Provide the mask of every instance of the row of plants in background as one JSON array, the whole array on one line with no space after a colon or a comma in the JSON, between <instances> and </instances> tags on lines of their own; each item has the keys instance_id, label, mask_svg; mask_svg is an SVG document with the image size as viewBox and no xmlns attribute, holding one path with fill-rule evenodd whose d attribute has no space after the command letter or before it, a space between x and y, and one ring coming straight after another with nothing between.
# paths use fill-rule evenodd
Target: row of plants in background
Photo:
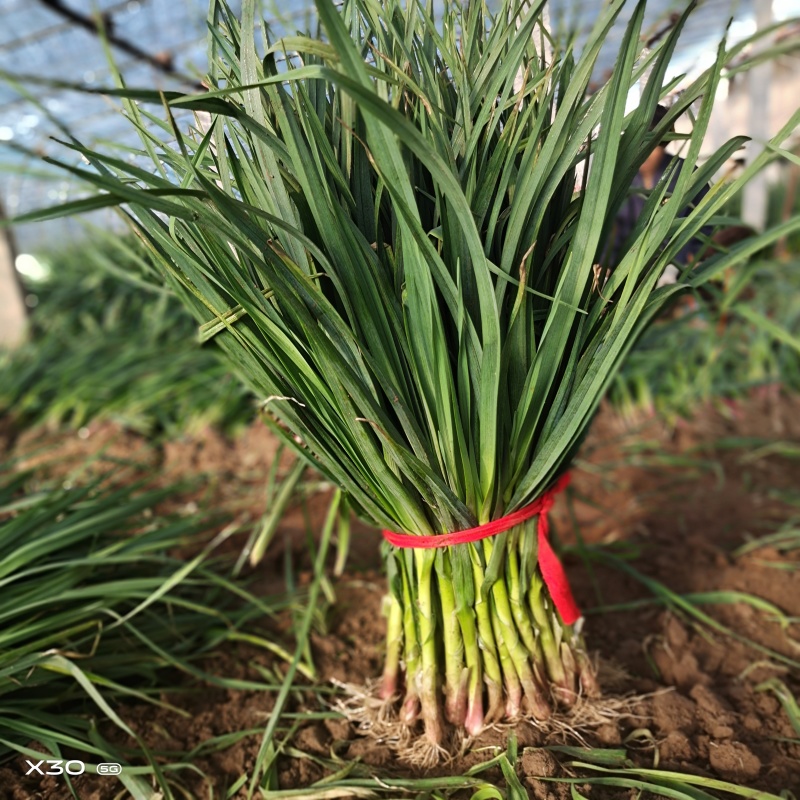
<instances>
[{"instance_id":1,"label":"row of plants in background","mask_svg":"<svg viewBox=\"0 0 800 800\"><path fill-rule=\"evenodd\" d=\"M659 320L643 335L610 391L610 401L623 411L639 408L655 408L669 417L676 414L691 416L701 403L722 397L734 400L762 387L781 385L789 392L800 392L800 263L795 255L787 261L757 259L732 275L726 284L692 296L691 304L679 306L674 315Z\"/></svg>"},{"instance_id":2,"label":"row of plants in background","mask_svg":"<svg viewBox=\"0 0 800 800\"><path fill-rule=\"evenodd\" d=\"M0 410L21 427L40 423L78 428L93 420L110 419L141 433L173 436L211 424L229 431L255 417L253 397L213 354L189 339L194 328L190 316L155 283L143 280L139 270L126 269L125 261L142 252L133 240L120 246L93 229L82 243L59 254L41 254L49 275L26 286L34 301L31 341L19 351L0 353ZM735 398L761 386L780 384L790 391L800 391L800 272L796 261L761 260L754 261L732 277L735 282L695 298L676 315L659 319L640 339L611 388L609 398L620 410L656 407L661 413L690 415L699 403L719 397Z\"/></svg>"},{"instance_id":3,"label":"row of plants in background","mask_svg":"<svg viewBox=\"0 0 800 800\"><path fill-rule=\"evenodd\" d=\"M156 280L143 248L131 236L129 240L93 227L87 228L85 238L60 251L38 254L46 271L39 279L27 281L28 298L32 308L30 342L13 352L0 352L0 413L8 416L17 427L42 423L80 427L95 419L111 419L141 433L175 435L211 424L227 430L249 421L255 412L251 397L238 380L231 376L213 352L193 339L194 327L190 316Z\"/></svg>"}]
</instances>

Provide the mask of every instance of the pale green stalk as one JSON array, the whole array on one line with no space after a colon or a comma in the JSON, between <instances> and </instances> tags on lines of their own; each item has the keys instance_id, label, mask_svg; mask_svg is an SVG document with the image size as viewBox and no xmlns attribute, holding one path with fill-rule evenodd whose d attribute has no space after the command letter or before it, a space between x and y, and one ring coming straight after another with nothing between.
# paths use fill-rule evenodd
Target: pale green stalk
<instances>
[{"instance_id":1,"label":"pale green stalk","mask_svg":"<svg viewBox=\"0 0 800 800\"><path fill-rule=\"evenodd\" d=\"M503 714L504 704L502 696L503 679L501 665L498 657L499 649L496 642L492 624L491 610L488 600L478 588L475 599L475 610L479 643L484 670L484 677L487 687L486 722L496 721ZM482 587L484 580L484 573L477 546L471 546L471 551L474 581L476 587Z\"/></svg>"},{"instance_id":2,"label":"pale green stalk","mask_svg":"<svg viewBox=\"0 0 800 800\"><path fill-rule=\"evenodd\" d=\"M556 618L556 614L545 607L545 589L542 579L538 576L534 576L528 600L532 616L538 630L539 640L543 653L549 679L557 686L565 689L569 686L560 656L560 650L553 628L560 624Z\"/></svg>"},{"instance_id":3,"label":"pale green stalk","mask_svg":"<svg viewBox=\"0 0 800 800\"><path fill-rule=\"evenodd\" d=\"M395 697L398 689L398 680L400 672L400 661L403 642L403 605L390 593L389 598L389 610L387 624L387 644L380 693L382 698L387 700Z\"/></svg>"},{"instance_id":4,"label":"pale green stalk","mask_svg":"<svg viewBox=\"0 0 800 800\"><path fill-rule=\"evenodd\" d=\"M428 550L416 550L414 554L417 571L417 617L419 628L421 662L416 677L417 687L427 737L431 743L436 744L442 742L443 733L439 697L440 683L436 636L436 622L432 588L434 553Z\"/></svg>"},{"instance_id":5,"label":"pale green stalk","mask_svg":"<svg viewBox=\"0 0 800 800\"><path fill-rule=\"evenodd\" d=\"M401 708L400 717L401 721L408 725L413 724L418 719L420 708L420 702L417 685L417 676L419 671L420 653L416 616L414 612L415 603L412 593L412 584L404 569L402 573L403 593L403 615L404 653L406 680L406 689Z\"/></svg>"},{"instance_id":6,"label":"pale green stalk","mask_svg":"<svg viewBox=\"0 0 800 800\"><path fill-rule=\"evenodd\" d=\"M503 679L503 687L505 691L505 706L504 710L506 718L516 721L520 717L523 707L523 688L513 660L504 640L502 626L494 615L492 619L495 626L495 634Z\"/></svg>"},{"instance_id":7,"label":"pale green stalk","mask_svg":"<svg viewBox=\"0 0 800 800\"><path fill-rule=\"evenodd\" d=\"M536 637L525 601L525 589L522 585L519 572L519 562L517 550L517 543L520 536L529 535L527 526L518 528L509 532L509 544L507 558L507 567L506 574L508 585L508 595L515 624L524 645L529 653L536 653Z\"/></svg>"},{"instance_id":8,"label":"pale green stalk","mask_svg":"<svg viewBox=\"0 0 800 800\"><path fill-rule=\"evenodd\" d=\"M491 588L493 604L493 615L496 635L502 642L505 651L522 688L527 704L527 710L535 719L545 719L550 716L551 710L547 699L537 685L529 659L532 652L525 648L515 624L504 580L502 574L494 583ZM493 545L484 539L484 548L489 559L493 547L509 546L507 541ZM504 662L504 669L508 668Z\"/></svg>"},{"instance_id":9,"label":"pale green stalk","mask_svg":"<svg viewBox=\"0 0 800 800\"><path fill-rule=\"evenodd\" d=\"M470 735L475 735L482 730L484 722L483 689L483 680L484 670L481 651L479 644L474 611L465 607L458 615L464 644L467 673L467 706L465 722L465 728Z\"/></svg>"},{"instance_id":10,"label":"pale green stalk","mask_svg":"<svg viewBox=\"0 0 800 800\"><path fill-rule=\"evenodd\" d=\"M467 714L467 687L464 663L465 649L458 617L452 579L445 561L447 557L443 552L441 563L443 568L438 577L438 586L441 603L445 669L445 717L451 723L460 727L464 725Z\"/></svg>"}]
</instances>

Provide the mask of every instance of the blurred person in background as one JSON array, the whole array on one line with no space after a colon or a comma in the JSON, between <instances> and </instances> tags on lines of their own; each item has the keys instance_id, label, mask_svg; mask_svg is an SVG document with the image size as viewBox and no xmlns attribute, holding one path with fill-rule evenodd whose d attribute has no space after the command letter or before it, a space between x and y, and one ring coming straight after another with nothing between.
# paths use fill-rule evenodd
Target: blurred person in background
<instances>
[{"instance_id":1,"label":"blurred person in background","mask_svg":"<svg viewBox=\"0 0 800 800\"><path fill-rule=\"evenodd\" d=\"M667 193L671 194L686 163L684 159L669 153L666 148L667 141L660 141L641 166L631 185L629 194L617 215L610 237L610 246L605 261L613 269L621 260L625 252L625 244L636 225L651 191L669 170ZM704 245L713 234L711 227L702 228L701 235L690 240L675 257L675 263L667 266L657 283L658 287L675 283L682 269L698 260L698 256L706 249ZM708 192L709 186L704 186L689 204L678 212L678 217L686 217ZM648 129L652 132L669 112L665 106L658 105Z\"/></svg>"}]
</instances>

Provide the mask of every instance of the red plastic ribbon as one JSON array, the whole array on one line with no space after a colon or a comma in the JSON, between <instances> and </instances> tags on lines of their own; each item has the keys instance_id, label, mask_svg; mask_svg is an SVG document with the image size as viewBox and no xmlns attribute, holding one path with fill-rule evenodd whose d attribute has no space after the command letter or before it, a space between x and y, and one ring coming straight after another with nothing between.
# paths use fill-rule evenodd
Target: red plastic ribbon
<instances>
[{"instance_id":1,"label":"red plastic ribbon","mask_svg":"<svg viewBox=\"0 0 800 800\"><path fill-rule=\"evenodd\" d=\"M572 624L580 618L581 613L574 599L564 570L549 541L549 525L548 514L554 503L556 495L565 489L571 480L569 474L565 473L552 487L529 505L502 518L471 529L439 535L419 535L382 531L383 537L396 548L430 549L475 542L503 532L538 514L540 518L538 526L538 560L544 581L559 613L565 624Z\"/></svg>"}]
</instances>

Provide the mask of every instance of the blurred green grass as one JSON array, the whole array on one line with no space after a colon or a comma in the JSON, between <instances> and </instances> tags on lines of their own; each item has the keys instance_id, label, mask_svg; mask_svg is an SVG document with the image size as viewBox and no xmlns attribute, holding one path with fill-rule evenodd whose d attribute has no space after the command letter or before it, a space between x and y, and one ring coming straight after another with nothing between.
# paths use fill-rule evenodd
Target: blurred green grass
<instances>
[{"instance_id":1,"label":"blurred green grass","mask_svg":"<svg viewBox=\"0 0 800 800\"><path fill-rule=\"evenodd\" d=\"M250 420L255 413L252 398L237 379L226 371L212 350L192 341L193 320L158 282L137 242L94 229L84 239L60 251L50 250L37 255L50 273L43 281L27 281L28 303L32 305L30 341L14 353L0 352L0 416L9 415L17 429L40 423L78 428L96 419L110 419L143 434L172 436L209 425L228 431Z\"/></svg>"},{"instance_id":2,"label":"blurred green grass","mask_svg":"<svg viewBox=\"0 0 800 800\"><path fill-rule=\"evenodd\" d=\"M207 671L208 659L227 643L245 640L258 648L259 621L295 606L317 608L305 599L307 590L272 596L251 594L245 581L231 582L232 556L218 556L216 548L238 528L207 511L189 516L160 510L158 505L181 489L175 485L155 489L142 484L113 485L103 478L88 480L79 476L30 491L34 472L20 472L12 462L0 463L0 766L16 754L36 758L78 758L86 762L88 774L95 771L97 762L112 761L125 765L120 779L133 799L188 797L181 789L181 771L200 772L193 761L200 753L159 752L125 721L121 704L145 704L168 709L186 718L191 714L168 703L167 696L203 692L209 685L231 691L278 692L281 681L236 679ZM274 645L267 648L274 663L289 661L307 675L311 667ZM233 734L224 740L203 742L203 753L225 749L237 739ZM115 728L128 737L129 746L113 745L108 734ZM285 734L288 722L276 718L273 730ZM251 729L240 736L259 734Z\"/></svg>"},{"instance_id":3,"label":"blurred green grass","mask_svg":"<svg viewBox=\"0 0 800 800\"><path fill-rule=\"evenodd\" d=\"M690 301L682 304L674 315L657 321L637 344L610 393L611 402L624 412L639 407L653 408L662 414L688 416L702 403L718 398L734 399L748 394L759 387L779 384L792 393L800 392L800 259L796 256L787 261L761 259L749 264L742 273L732 276L727 288L718 287L709 295L692 295Z\"/></svg>"}]
</instances>

